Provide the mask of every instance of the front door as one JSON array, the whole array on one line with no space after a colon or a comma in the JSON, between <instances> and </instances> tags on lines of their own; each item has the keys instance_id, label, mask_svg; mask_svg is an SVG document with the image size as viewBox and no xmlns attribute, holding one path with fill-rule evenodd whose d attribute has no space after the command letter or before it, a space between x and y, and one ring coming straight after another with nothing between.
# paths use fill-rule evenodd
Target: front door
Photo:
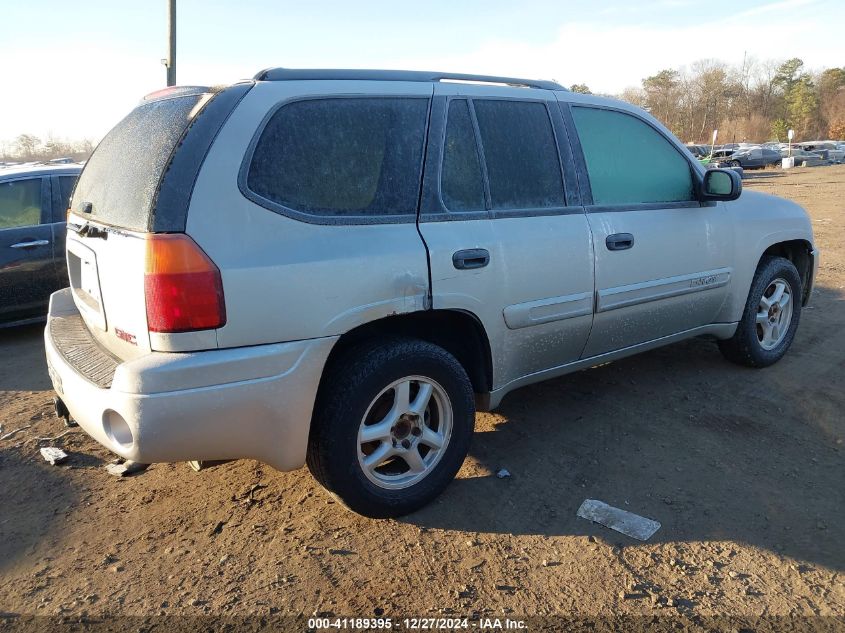
<instances>
[{"instance_id":1,"label":"front door","mask_svg":"<svg viewBox=\"0 0 845 633\"><path fill-rule=\"evenodd\" d=\"M589 226L576 192L567 137L553 93L542 90L450 84L437 84L432 115L419 229L429 250L433 309L459 309L473 314L484 324L493 352L493 389L498 389L525 376L579 359L592 322L593 260Z\"/></svg>"},{"instance_id":2,"label":"front door","mask_svg":"<svg viewBox=\"0 0 845 633\"><path fill-rule=\"evenodd\" d=\"M50 294L55 290L56 278L53 257L54 251L48 178L30 177L4 180L0 184L0 321L7 322L45 315Z\"/></svg>"},{"instance_id":3,"label":"front door","mask_svg":"<svg viewBox=\"0 0 845 633\"><path fill-rule=\"evenodd\" d=\"M628 112L605 108L572 105L569 109L577 134L589 181L585 202L595 250L596 316L583 358L591 357L701 327L713 323L728 295L732 274L733 226L729 208L722 203L700 203L697 199L695 177L688 152L673 143L651 123Z\"/></svg>"}]
</instances>

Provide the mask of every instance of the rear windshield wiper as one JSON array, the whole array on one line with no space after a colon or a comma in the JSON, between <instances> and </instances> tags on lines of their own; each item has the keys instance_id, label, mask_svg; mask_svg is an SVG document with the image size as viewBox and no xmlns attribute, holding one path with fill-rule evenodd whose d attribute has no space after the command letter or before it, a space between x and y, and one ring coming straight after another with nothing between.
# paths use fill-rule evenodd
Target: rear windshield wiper
<instances>
[{"instance_id":1,"label":"rear windshield wiper","mask_svg":"<svg viewBox=\"0 0 845 633\"><path fill-rule=\"evenodd\" d=\"M108 231L95 226L87 222L84 224L80 225L69 222L67 225L69 229L75 232L81 237L98 238L107 239L108 235Z\"/></svg>"}]
</instances>

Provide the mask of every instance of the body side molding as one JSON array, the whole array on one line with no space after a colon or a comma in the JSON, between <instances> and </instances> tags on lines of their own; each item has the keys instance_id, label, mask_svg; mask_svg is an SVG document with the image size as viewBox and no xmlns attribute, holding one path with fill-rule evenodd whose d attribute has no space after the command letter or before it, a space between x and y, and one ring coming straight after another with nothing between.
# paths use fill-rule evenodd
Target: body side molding
<instances>
[{"instance_id":1,"label":"body side molding","mask_svg":"<svg viewBox=\"0 0 845 633\"><path fill-rule=\"evenodd\" d=\"M713 270L665 278L611 288L597 291L597 313L687 294L722 287L730 283L732 268L721 268Z\"/></svg>"}]
</instances>

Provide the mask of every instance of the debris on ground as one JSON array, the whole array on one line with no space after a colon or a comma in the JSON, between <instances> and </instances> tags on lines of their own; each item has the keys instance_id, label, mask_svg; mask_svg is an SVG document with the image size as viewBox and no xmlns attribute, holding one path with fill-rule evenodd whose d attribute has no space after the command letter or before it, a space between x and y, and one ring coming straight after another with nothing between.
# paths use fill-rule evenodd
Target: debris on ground
<instances>
[{"instance_id":1,"label":"debris on ground","mask_svg":"<svg viewBox=\"0 0 845 633\"><path fill-rule=\"evenodd\" d=\"M121 462L107 464L105 468L109 474L120 477L128 476L142 472L148 468L150 464L139 463L129 460Z\"/></svg>"},{"instance_id":2,"label":"debris on ground","mask_svg":"<svg viewBox=\"0 0 845 633\"><path fill-rule=\"evenodd\" d=\"M511 473L506 469L502 468L496 474L497 478L502 479L511 477Z\"/></svg>"},{"instance_id":3,"label":"debris on ground","mask_svg":"<svg viewBox=\"0 0 845 633\"><path fill-rule=\"evenodd\" d=\"M648 540L662 525L658 522L609 505L598 500L586 499L577 511L577 516L597 523L631 537L643 541Z\"/></svg>"},{"instance_id":4,"label":"debris on ground","mask_svg":"<svg viewBox=\"0 0 845 633\"><path fill-rule=\"evenodd\" d=\"M27 443L33 441L37 443L46 442L54 442L68 434L72 432L72 429L69 429L55 436L47 437L32 437L26 440Z\"/></svg>"},{"instance_id":5,"label":"debris on ground","mask_svg":"<svg viewBox=\"0 0 845 633\"><path fill-rule=\"evenodd\" d=\"M56 465L65 461L69 456L61 449L54 447L42 447L40 451L43 458L52 465Z\"/></svg>"},{"instance_id":6,"label":"debris on ground","mask_svg":"<svg viewBox=\"0 0 845 633\"><path fill-rule=\"evenodd\" d=\"M10 432L4 435L0 436L0 440L4 440L9 439L18 433L24 430L31 428L32 425L26 425Z\"/></svg>"}]
</instances>

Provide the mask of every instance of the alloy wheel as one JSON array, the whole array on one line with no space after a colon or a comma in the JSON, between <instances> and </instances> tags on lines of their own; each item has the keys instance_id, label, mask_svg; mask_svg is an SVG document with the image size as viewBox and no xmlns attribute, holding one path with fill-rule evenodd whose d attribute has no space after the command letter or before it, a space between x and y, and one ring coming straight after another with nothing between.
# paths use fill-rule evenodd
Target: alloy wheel
<instances>
[{"instance_id":1,"label":"alloy wheel","mask_svg":"<svg viewBox=\"0 0 845 633\"><path fill-rule=\"evenodd\" d=\"M420 376L407 376L391 383L375 397L367 409L358 430L358 462L366 478L379 487L393 490L406 488L419 482L432 472L447 449L451 436L453 421L452 405L445 390L433 379Z\"/></svg>"},{"instance_id":2,"label":"alloy wheel","mask_svg":"<svg viewBox=\"0 0 845 633\"><path fill-rule=\"evenodd\" d=\"M793 303L792 290L788 283L782 278L777 278L770 283L762 295L758 307L756 318L756 329L758 341L763 349L771 350L777 347L783 340L789 328L793 312Z\"/></svg>"}]
</instances>

